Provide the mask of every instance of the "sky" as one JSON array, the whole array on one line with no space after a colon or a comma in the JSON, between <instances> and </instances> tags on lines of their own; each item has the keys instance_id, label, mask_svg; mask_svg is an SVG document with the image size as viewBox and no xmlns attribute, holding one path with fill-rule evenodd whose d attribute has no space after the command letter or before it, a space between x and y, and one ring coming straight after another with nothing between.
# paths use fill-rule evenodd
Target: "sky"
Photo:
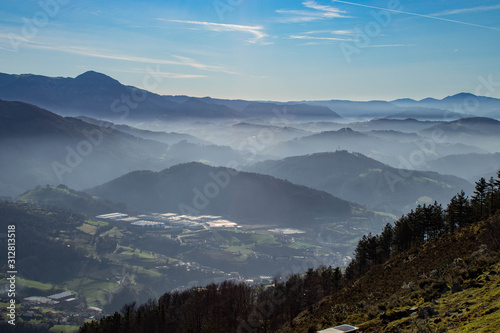
<instances>
[{"instance_id":1,"label":"sky","mask_svg":"<svg viewBox=\"0 0 500 333\"><path fill-rule=\"evenodd\" d=\"M500 98L500 1L424 0L370 0L366 1L296 0L118 0L24 0L2 0L0 4L0 72L12 74L28 73L59 77L74 77L88 70L104 73L126 84L153 91L159 94L238 99L284 101L341 99L346 100L393 100L399 98L423 99L427 97L440 98L464 92Z\"/></svg>"}]
</instances>

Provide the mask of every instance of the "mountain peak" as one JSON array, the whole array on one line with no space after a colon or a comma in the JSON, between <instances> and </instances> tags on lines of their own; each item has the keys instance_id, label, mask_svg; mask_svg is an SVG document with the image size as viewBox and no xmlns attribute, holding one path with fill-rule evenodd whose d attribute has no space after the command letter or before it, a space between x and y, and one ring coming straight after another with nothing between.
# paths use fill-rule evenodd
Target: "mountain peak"
<instances>
[{"instance_id":1,"label":"mountain peak","mask_svg":"<svg viewBox=\"0 0 500 333\"><path fill-rule=\"evenodd\" d=\"M462 93L454 94L456 95L449 96L443 99L444 100L451 100L460 99L469 98L467 97L473 98L477 97L477 96L471 93L467 93L463 92Z\"/></svg>"},{"instance_id":2,"label":"mountain peak","mask_svg":"<svg viewBox=\"0 0 500 333\"><path fill-rule=\"evenodd\" d=\"M94 82L98 81L100 82L119 83L119 82L111 77L101 73L90 70L81 74L74 78L76 79L74 80L86 82L90 81Z\"/></svg>"}]
</instances>

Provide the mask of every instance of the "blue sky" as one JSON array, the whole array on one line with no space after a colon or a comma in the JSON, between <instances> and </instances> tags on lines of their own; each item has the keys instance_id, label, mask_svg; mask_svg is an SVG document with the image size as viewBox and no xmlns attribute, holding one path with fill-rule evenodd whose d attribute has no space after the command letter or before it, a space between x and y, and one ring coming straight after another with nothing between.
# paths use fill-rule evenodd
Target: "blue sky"
<instances>
[{"instance_id":1,"label":"blue sky","mask_svg":"<svg viewBox=\"0 0 500 333\"><path fill-rule=\"evenodd\" d=\"M154 73L158 79L153 91L162 94L205 96L259 100L310 100L314 99L389 100L406 97L420 99L427 97L441 98L460 92L468 92L500 98L500 5L500 1L424 0L316 1L272 0L167 0L157 1L109 0L42 0L32 1L2 0L0 7L0 72L16 74L29 73L52 76L74 77L88 70L94 70L111 76L126 84L144 88L145 77ZM480 86L486 79L499 85Z\"/></svg>"}]
</instances>

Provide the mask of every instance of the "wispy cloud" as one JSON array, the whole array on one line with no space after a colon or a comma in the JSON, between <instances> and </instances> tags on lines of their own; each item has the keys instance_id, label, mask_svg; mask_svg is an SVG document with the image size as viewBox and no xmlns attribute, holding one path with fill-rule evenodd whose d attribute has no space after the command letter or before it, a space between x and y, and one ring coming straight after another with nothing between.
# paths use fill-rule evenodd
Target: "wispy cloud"
<instances>
[{"instance_id":1,"label":"wispy cloud","mask_svg":"<svg viewBox=\"0 0 500 333\"><path fill-rule=\"evenodd\" d=\"M378 48L395 47L404 47L409 46L411 45L401 44L388 44L384 45L368 45L364 47L371 48Z\"/></svg>"},{"instance_id":2,"label":"wispy cloud","mask_svg":"<svg viewBox=\"0 0 500 333\"><path fill-rule=\"evenodd\" d=\"M309 22L318 20L322 20L336 18L346 18L345 12L335 7L325 5L321 5L313 1L306 1L301 4L308 9L313 9L311 10L277 10L276 13L288 15L288 17L281 18L279 21L282 22L298 23L299 22Z\"/></svg>"},{"instance_id":3,"label":"wispy cloud","mask_svg":"<svg viewBox=\"0 0 500 333\"><path fill-rule=\"evenodd\" d=\"M430 14L433 16L440 16L451 15L469 13L476 12L480 12L500 9L500 5L494 5L490 6L481 6L469 8L456 9L452 10L444 11L438 13Z\"/></svg>"},{"instance_id":4,"label":"wispy cloud","mask_svg":"<svg viewBox=\"0 0 500 333\"><path fill-rule=\"evenodd\" d=\"M159 72L155 71L154 73L156 77L157 76L165 78L174 79L183 79L200 78L204 78L208 76L204 75L188 74L177 73L163 72ZM142 68L133 68L131 69L116 69L113 71L128 73L132 73L147 74L151 73L147 70Z\"/></svg>"},{"instance_id":5,"label":"wispy cloud","mask_svg":"<svg viewBox=\"0 0 500 333\"><path fill-rule=\"evenodd\" d=\"M296 35L292 35L288 38L293 39L298 39L317 40L336 41L352 41L352 39L343 38L331 37L320 37L312 36Z\"/></svg>"},{"instance_id":6,"label":"wispy cloud","mask_svg":"<svg viewBox=\"0 0 500 333\"><path fill-rule=\"evenodd\" d=\"M330 6L325 5L321 5L317 3L314 1L307 1L302 3L305 7L313 9L327 13L331 13L327 15L331 16L329 17L340 17L344 16L340 13L344 13L344 12L337 8Z\"/></svg>"},{"instance_id":7,"label":"wispy cloud","mask_svg":"<svg viewBox=\"0 0 500 333\"><path fill-rule=\"evenodd\" d=\"M195 60L191 58L186 57L177 55L173 55L173 57L179 60L181 64L184 64L188 66L203 70L210 71L221 71L228 74L239 74L236 72L230 71L221 67L203 64L198 62Z\"/></svg>"},{"instance_id":8,"label":"wispy cloud","mask_svg":"<svg viewBox=\"0 0 500 333\"><path fill-rule=\"evenodd\" d=\"M27 43L23 46L32 48L49 50L68 53L83 56L105 59L117 60L141 63L167 65L186 66L206 71L221 72L228 74L238 74L223 67L203 64L189 58L173 55L173 57L178 60L164 59L159 59L126 55L113 54L104 50L96 49L92 49L87 47L71 46L54 46L46 44L34 43Z\"/></svg>"},{"instance_id":9,"label":"wispy cloud","mask_svg":"<svg viewBox=\"0 0 500 333\"><path fill-rule=\"evenodd\" d=\"M309 34L307 35L314 34L323 34L342 35L352 35L356 34L356 31L352 30L318 30L316 31L310 31L302 33L304 34Z\"/></svg>"},{"instance_id":10,"label":"wispy cloud","mask_svg":"<svg viewBox=\"0 0 500 333\"><path fill-rule=\"evenodd\" d=\"M246 41L255 44L270 44L268 43L264 42L264 38L268 36L264 31L264 27L260 26L249 26L243 25L227 24L208 22L197 21L175 20L170 20L158 18L158 20L172 22L194 25L206 30L220 32L242 32L250 34L254 36Z\"/></svg>"},{"instance_id":11,"label":"wispy cloud","mask_svg":"<svg viewBox=\"0 0 500 333\"><path fill-rule=\"evenodd\" d=\"M10 48L7 48L0 46L0 50L4 50L15 53L16 51Z\"/></svg>"},{"instance_id":12,"label":"wispy cloud","mask_svg":"<svg viewBox=\"0 0 500 333\"><path fill-rule=\"evenodd\" d=\"M356 6L375 9L386 10L391 12L404 14L419 17L437 20L465 25L494 30L500 31L500 28L498 28L471 23L455 20L453 20L431 15L420 14L416 13L397 10L368 5L340 0L333 0L331 1Z\"/></svg>"}]
</instances>

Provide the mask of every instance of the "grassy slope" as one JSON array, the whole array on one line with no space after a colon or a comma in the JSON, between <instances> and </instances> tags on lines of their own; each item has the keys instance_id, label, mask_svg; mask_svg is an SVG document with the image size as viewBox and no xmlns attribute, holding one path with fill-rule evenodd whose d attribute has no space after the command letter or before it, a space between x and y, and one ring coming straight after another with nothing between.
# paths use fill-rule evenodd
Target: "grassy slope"
<instances>
[{"instance_id":1,"label":"grassy slope","mask_svg":"<svg viewBox=\"0 0 500 333\"><path fill-rule=\"evenodd\" d=\"M348 323L361 327L364 332L443 332L447 331L468 332L496 332L500 330L500 274L500 261L497 232L500 228L500 214L473 226L463 228L452 234L448 234L419 248L397 255L384 264L373 267L368 273L339 292L321 301L312 312L305 311L295 319L293 327L283 327L282 332L305 332L311 327L318 329Z\"/></svg>"}]
</instances>

